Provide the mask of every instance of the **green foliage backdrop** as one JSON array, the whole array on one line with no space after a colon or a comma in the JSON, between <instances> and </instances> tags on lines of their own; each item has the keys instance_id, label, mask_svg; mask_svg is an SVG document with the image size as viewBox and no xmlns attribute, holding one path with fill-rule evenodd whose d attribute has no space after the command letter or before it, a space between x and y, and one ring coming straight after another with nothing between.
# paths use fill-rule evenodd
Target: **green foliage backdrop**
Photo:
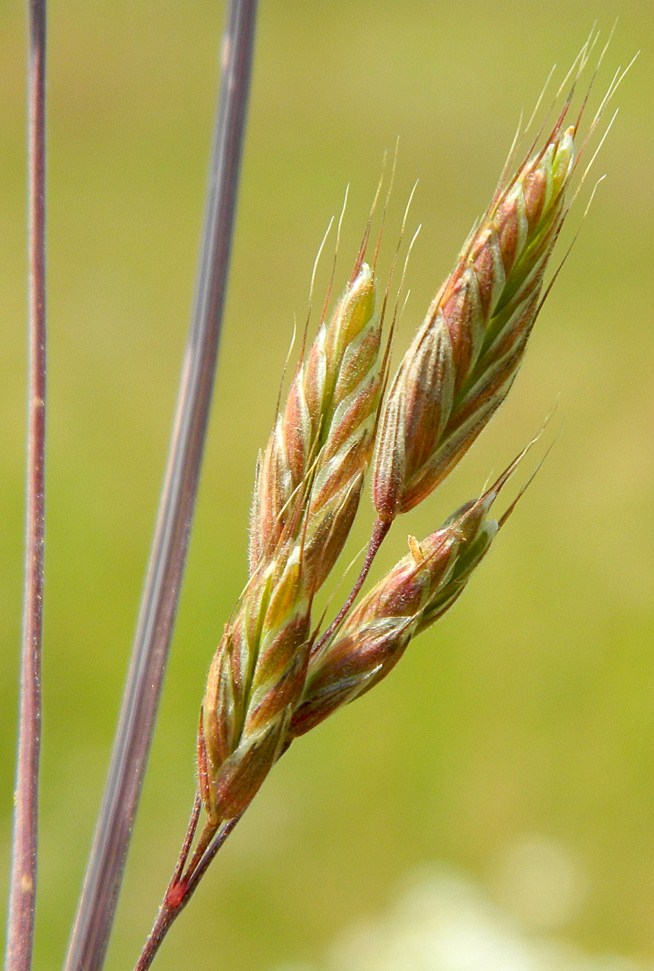
<instances>
[{"instance_id":1,"label":"green foliage backdrop","mask_svg":"<svg viewBox=\"0 0 654 971\"><path fill-rule=\"evenodd\" d=\"M549 431L557 446L453 614L420 639L387 683L300 742L275 771L161 952L158 967L252 971L286 961L315 961L350 918L384 910L406 872L427 860L463 866L493 897L497 862L526 833L560 842L578 862L587 891L560 933L580 947L654 958L654 527L652 267L654 104L651 49L647 49L615 99L622 110L594 171L608 173L535 331L524 368L508 402L447 486L399 525L378 570L403 553L405 532L426 533L513 457L559 398ZM410 224L424 223L409 268L410 299L395 345L401 351L495 186L521 110L530 111L552 64L569 65L596 17L605 33L620 18L597 91L653 32L654 15L643 0L535 3L492 3L263 0L222 357L192 546L159 724L109 958L111 971L131 967L173 863L193 796L195 718L211 653L245 576L247 514L255 455L268 434L294 319L304 320L312 261L325 226L351 183L337 286L347 275L385 152L399 135L399 163L383 258L390 258L409 187L420 178ZM222 5L206 1L61 0L51 5L49 65L49 407L47 567L40 880L36 968L59 968L99 803L156 507L192 294L217 74ZM0 856L8 860L21 590L25 385L24 3L0 8L0 170L0 424L2 435L0 510L0 632L3 660L0 688ZM591 190L590 179L570 220L577 226Z\"/></svg>"}]
</instances>

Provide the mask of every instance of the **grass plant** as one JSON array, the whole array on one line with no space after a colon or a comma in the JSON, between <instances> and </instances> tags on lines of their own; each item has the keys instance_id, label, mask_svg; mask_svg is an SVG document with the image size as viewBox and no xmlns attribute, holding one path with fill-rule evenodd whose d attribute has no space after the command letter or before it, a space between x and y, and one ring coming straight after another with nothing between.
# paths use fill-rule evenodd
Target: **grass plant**
<instances>
[{"instance_id":1,"label":"grass plant","mask_svg":"<svg viewBox=\"0 0 654 971\"><path fill-rule=\"evenodd\" d=\"M595 51L598 34L593 30L558 94L555 120L539 130L521 160L514 145L487 210L474 226L393 375L391 351L403 306L406 264L399 283L394 282L406 226L385 280L380 274L387 212L378 213L381 183L343 292L334 302L337 256L317 324L310 313L299 336L300 354L268 440L258 455L250 515L247 577L212 658L200 708L197 738L197 793L182 848L153 927L135 967L149 969L165 937L278 760L296 740L387 677L414 638L435 623L456 602L516 506L525 486L500 514L493 508L529 449L423 539L408 538L409 552L366 592L362 592L381 547L398 519L428 499L453 471L506 398L522 363L532 330L559 269L549 265L570 206L593 161L588 145L624 72L618 71L587 124L589 89L579 94L579 81ZM226 290L257 7L255 0L231 0L223 47L223 74L197 291L159 515L108 783L67 959L67 971L97 971L104 963L157 709L177 607L204 446ZM23 711L18 776L18 804L6 971L30 971L36 880L36 815L22 812L26 797L35 807L40 713L38 696L43 565L34 554L43 547L43 509L30 506L23 690L31 704ZM338 569L369 483L374 520L357 577L338 608L317 609L317 595ZM42 212L32 228L32 271L41 288L33 297L32 323L46 324L43 261L45 226ZM40 73L32 103L38 110L33 201L43 201L44 75ZM43 427L29 458L30 494L43 498ZM32 386L39 424L45 404L45 362L41 361ZM35 34L45 52L45 4L31 5ZM31 347L44 348L45 337L35 334Z\"/></svg>"}]
</instances>

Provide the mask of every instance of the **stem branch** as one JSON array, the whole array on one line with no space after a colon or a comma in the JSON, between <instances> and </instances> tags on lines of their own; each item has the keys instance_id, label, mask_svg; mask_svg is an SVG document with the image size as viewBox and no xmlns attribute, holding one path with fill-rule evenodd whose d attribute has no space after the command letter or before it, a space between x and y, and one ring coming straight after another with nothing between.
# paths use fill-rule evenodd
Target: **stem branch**
<instances>
[{"instance_id":1,"label":"stem branch","mask_svg":"<svg viewBox=\"0 0 654 971\"><path fill-rule=\"evenodd\" d=\"M393 522L377 519L375 523L371 537L360 573L345 603L333 621L317 641L312 649L312 654L317 655L323 647L337 631L353 604L367 577L375 557Z\"/></svg>"},{"instance_id":2,"label":"stem branch","mask_svg":"<svg viewBox=\"0 0 654 971\"><path fill-rule=\"evenodd\" d=\"M188 903L213 859L221 848L241 817L240 816L223 823L208 846L202 846L200 853L196 852L185 873L181 876L177 868L164 897L154 924L135 967L135 971L148 971L159 948L173 923ZM186 840L180 858L189 851Z\"/></svg>"}]
</instances>

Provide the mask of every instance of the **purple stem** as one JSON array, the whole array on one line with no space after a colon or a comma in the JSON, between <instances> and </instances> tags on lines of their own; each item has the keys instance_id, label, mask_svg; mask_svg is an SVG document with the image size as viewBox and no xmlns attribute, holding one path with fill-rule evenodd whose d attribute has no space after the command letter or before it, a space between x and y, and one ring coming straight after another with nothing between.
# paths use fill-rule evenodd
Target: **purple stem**
<instances>
[{"instance_id":1,"label":"purple stem","mask_svg":"<svg viewBox=\"0 0 654 971\"><path fill-rule=\"evenodd\" d=\"M37 870L39 757L41 726L41 671L44 565L44 503L46 391L45 169L46 157L45 132L46 0L29 0L29 59L28 82L29 142L29 342L26 536L17 771L5 971L29 971L32 961Z\"/></svg>"},{"instance_id":2,"label":"purple stem","mask_svg":"<svg viewBox=\"0 0 654 971\"><path fill-rule=\"evenodd\" d=\"M230 0L227 26L223 37L221 90L214 139L208 197L192 324L185 354L166 472L132 655L105 793L65 966L67 971L95 971L103 967L156 716L181 585L193 514L214 379L226 289L251 70L257 0Z\"/></svg>"},{"instance_id":3,"label":"purple stem","mask_svg":"<svg viewBox=\"0 0 654 971\"><path fill-rule=\"evenodd\" d=\"M241 817L239 816L223 824L198 861L193 861L185 875L171 882L154 924L135 967L134 971L148 971L159 948L173 923L188 903L213 859L221 848Z\"/></svg>"}]
</instances>

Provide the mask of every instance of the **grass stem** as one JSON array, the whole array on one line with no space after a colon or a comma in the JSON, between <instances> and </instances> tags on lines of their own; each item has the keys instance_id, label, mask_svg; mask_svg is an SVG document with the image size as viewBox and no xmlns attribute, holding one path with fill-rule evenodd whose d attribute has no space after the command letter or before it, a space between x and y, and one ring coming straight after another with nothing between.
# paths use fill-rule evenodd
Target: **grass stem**
<instances>
[{"instance_id":1,"label":"grass stem","mask_svg":"<svg viewBox=\"0 0 654 971\"><path fill-rule=\"evenodd\" d=\"M222 51L222 76L193 317L184 360L167 466L132 655L105 793L65 966L68 971L98 971L104 961L154 726L183 575L212 394L225 298L251 71L257 0L230 0Z\"/></svg>"},{"instance_id":2,"label":"grass stem","mask_svg":"<svg viewBox=\"0 0 654 971\"><path fill-rule=\"evenodd\" d=\"M147 971L172 924L187 905L209 866L223 845L241 817L239 816L222 824L207 846L201 836L201 843L185 873L181 875L177 869L170 883L154 924L133 971ZM197 824L196 810L200 805L197 800L187 834L191 838ZM186 840L179 860L185 859L188 853L188 844Z\"/></svg>"},{"instance_id":3,"label":"grass stem","mask_svg":"<svg viewBox=\"0 0 654 971\"><path fill-rule=\"evenodd\" d=\"M368 575L374 560L392 524L392 520L383 520L378 518L375 522L371 536L360 572L346 601L332 622L316 642L312 649L312 654L319 654L324 645L328 643L340 626L353 605Z\"/></svg>"},{"instance_id":4,"label":"grass stem","mask_svg":"<svg viewBox=\"0 0 654 971\"><path fill-rule=\"evenodd\" d=\"M32 964L37 874L38 802L41 724L41 676L44 576L46 379L46 217L45 205L46 119L45 81L46 61L46 0L29 0L28 136L29 225L28 232L29 268L29 330L26 530L17 771L5 971L28 971Z\"/></svg>"}]
</instances>

